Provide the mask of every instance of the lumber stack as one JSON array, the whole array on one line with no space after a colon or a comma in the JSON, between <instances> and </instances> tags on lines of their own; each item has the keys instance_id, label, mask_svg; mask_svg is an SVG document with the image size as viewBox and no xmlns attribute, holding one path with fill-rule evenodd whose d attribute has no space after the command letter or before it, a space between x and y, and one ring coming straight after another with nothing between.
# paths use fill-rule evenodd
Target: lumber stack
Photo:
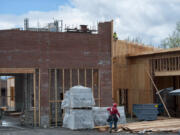
<instances>
[{"instance_id":1,"label":"lumber stack","mask_svg":"<svg viewBox=\"0 0 180 135\"><path fill-rule=\"evenodd\" d=\"M135 122L123 125L121 128L124 130L129 131L134 133L137 132L163 132L161 131L166 132L166 131L169 132L175 132L180 130L180 119L167 119L165 120L161 120L151 121L139 122Z\"/></svg>"}]
</instances>

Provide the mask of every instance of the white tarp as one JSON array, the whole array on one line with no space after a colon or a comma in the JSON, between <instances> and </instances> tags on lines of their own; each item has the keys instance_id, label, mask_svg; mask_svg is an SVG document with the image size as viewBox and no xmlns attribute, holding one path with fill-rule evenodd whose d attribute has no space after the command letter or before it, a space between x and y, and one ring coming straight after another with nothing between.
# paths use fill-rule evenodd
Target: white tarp
<instances>
[{"instance_id":1,"label":"white tarp","mask_svg":"<svg viewBox=\"0 0 180 135\"><path fill-rule=\"evenodd\" d=\"M96 104L95 103L92 92L91 88L84 87L79 85L80 86L75 86L71 88L70 89L70 90L65 93L65 97L62 103L62 107L63 109L66 108L83 108L92 107Z\"/></svg>"},{"instance_id":2,"label":"white tarp","mask_svg":"<svg viewBox=\"0 0 180 135\"><path fill-rule=\"evenodd\" d=\"M108 123L107 121L109 114L107 110L108 107L93 107L93 114L94 122L95 126L100 126L107 125ZM125 124L126 122L126 118L124 110L124 106L121 106L117 107L117 108L120 114L120 118L118 120L118 124Z\"/></svg>"},{"instance_id":3,"label":"white tarp","mask_svg":"<svg viewBox=\"0 0 180 135\"><path fill-rule=\"evenodd\" d=\"M94 124L92 110L90 109L65 109L65 115L63 121L63 127L73 129L71 130L82 129L92 129L94 128Z\"/></svg>"}]
</instances>

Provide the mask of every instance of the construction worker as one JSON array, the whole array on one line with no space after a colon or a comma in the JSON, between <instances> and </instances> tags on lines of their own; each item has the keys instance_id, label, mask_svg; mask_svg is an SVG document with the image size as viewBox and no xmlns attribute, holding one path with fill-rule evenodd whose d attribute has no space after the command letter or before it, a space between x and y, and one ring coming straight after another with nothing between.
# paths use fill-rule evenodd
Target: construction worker
<instances>
[{"instance_id":1,"label":"construction worker","mask_svg":"<svg viewBox=\"0 0 180 135\"><path fill-rule=\"evenodd\" d=\"M117 105L116 103L113 103L113 107L107 108L107 110L109 113L109 118L107 120L109 123L110 127L109 131L111 134L112 131L112 126L114 123L114 127L113 130L114 128L116 132L117 130L117 126L118 118L119 117L120 119L120 113L118 112ZM118 114L118 117L117 116Z\"/></svg>"},{"instance_id":2,"label":"construction worker","mask_svg":"<svg viewBox=\"0 0 180 135\"><path fill-rule=\"evenodd\" d=\"M115 31L113 34L113 37L115 41L118 40L117 33Z\"/></svg>"}]
</instances>

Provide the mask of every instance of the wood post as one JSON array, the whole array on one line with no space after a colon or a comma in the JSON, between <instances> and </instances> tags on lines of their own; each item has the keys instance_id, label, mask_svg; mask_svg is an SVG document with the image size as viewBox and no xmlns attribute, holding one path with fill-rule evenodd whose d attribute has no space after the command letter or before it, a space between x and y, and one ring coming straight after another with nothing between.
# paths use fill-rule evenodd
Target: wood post
<instances>
[{"instance_id":1,"label":"wood post","mask_svg":"<svg viewBox=\"0 0 180 135\"><path fill-rule=\"evenodd\" d=\"M91 71L92 79L92 91L94 97L94 73L93 75L94 71L92 67L92 73Z\"/></svg>"},{"instance_id":2,"label":"wood post","mask_svg":"<svg viewBox=\"0 0 180 135\"><path fill-rule=\"evenodd\" d=\"M154 84L154 88L155 88L158 95L166 111L169 118L171 118L171 117L167 108L159 92L159 91L154 82L153 79L148 71L146 70L147 73L149 77L152 82L153 86Z\"/></svg>"},{"instance_id":3,"label":"wood post","mask_svg":"<svg viewBox=\"0 0 180 135\"><path fill-rule=\"evenodd\" d=\"M87 84L87 78L86 71L86 67L84 70L84 84L85 88Z\"/></svg>"},{"instance_id":4,"label":"wood post","mask_svg":"<svg viewBox=\"0 0 180 135\"><path fill-rule=\"evenodd\" d=\"M36 119L36 70L35 68L33 76L34 84L33 83L34 91L34 125L36 128L36 123L37 125L36 121L37 117Z\"/></svg>"},{"instance_id":5,"label":"wood post","mask_svg":"<svg viewBox=\"0 0 180 135\"><path fill-rule=\"evenodd\" d=\"M41 124L41 99L40 101L41 95L41 90L40 87L41 89L40 85L40 81L41 83L40 78L41 80L40 73L40 68L39 70L39 127Z\"/></svg>"},{"instance_id":6,"label":"wood post","mask_svg":"<svg viewBox=\"0 0 180 135\"><path fill-rule=\"evenodd\" d=\"M57 102L57 94L58 96L57 89L57 69L53 69L55 70L54 73L54 78L55 76L54 80L56 81L54 81L55 95L55 102L56 100L55 105L55 125L57 128L58 124L57 126L58 122L57 124L58 117L58 113Z\"/></svg>"},{"instance_id":7,"label":"wood post","mask_svg":"<svg viewBox=\"0 0 180 135\"><path fill-rule=\"evenodd\" d=\"M100 71L98 69L98 92L99 104L99 108L101 105L101 97L100 84Z\"/></svg>"},{"instance_id":8,"label":"wood post","mask_svg":"<svg viewBox=\"0 0 180 135\"><path fill-rule=\"evenodd\" d=\"M72 86L72 69L70 69L70 89Z\"/></svg>"},{"instance_id":9,"label":"wood post","mask_svg":"<svg viewBox=\"0 0 180 135\"><path fill-rule=\"evenodd\" d=\"M64 100L64 95L65 91L64 87L65 85L64 80L65 76L64 75L64 69L62 69L62 84L63 94L63 98Z\"/></svg>"},{"instance_id":10,"label":"wood post","mask_svg":"<svg viewBox=\"0 0 180 135\"><path fill-rule=\"evenodd\" d=\"M77 69L78 82L78 85L80 85L80 80L79 69Z\"/></svg>"},{"instance_id":11,"label":"wood post","mask_svg":"<svg viewBox=\"0 0 180 135\"><path fill-rule=\"evenodd\" d=\"M49 69L49 127L51 127L51 106L50 99L51 101L51 96L50 93L51 95L50 89L51 91L51 69Z\"/></svg>"},{"instance_id":12,"label":"wood post","mask_svg":"<svg viewBox=\"0 0 180 135\"><path fill-rule=\"evenodd\" d=\"M178 57L178 70L180 70L180 57Z\"/></svg>"},{"instance_id":13,"label":"wood post","mask_svg":"<svg viewBox=\"0 0 180 135\"><path fill-rule=\"evenodd\" d=\"M64 99L64 94L65 94L65 83L64 82L65 81L65 71L64 68L62 69L62 90L63 90L63 99ZM72 82L72 75L70 75L70 80L71 80L71 82ZM64 110L63 111L62 117L64 117ZM71 83L72 86L72 83ZM72 71L72 70L71 70ZM72 72L71 72L72 73Z\"/></svg>"}]
</instances>

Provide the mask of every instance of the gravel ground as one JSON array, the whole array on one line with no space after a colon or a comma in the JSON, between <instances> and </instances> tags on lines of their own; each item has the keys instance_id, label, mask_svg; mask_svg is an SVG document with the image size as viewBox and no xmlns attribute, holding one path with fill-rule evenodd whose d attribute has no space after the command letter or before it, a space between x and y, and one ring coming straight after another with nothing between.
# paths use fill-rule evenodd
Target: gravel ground
<instances>
[{"instance_id":1,"label":"gravel ground","mask_svg":"<svg viewBox=\"0 0 180 135\"><path fill-rule=\"evenodd\" d=\"M68 129L60 128L50 128L46 129L36 128L32 129L34 128L23 128L19 129L17 128L6 128L2 127L4 128L0 128L0 135L108 135L111 133L105 132L100 132L96 130L89 130L73 131ZM168 133L163 132L159 133L151 133L151 135L178 135L178 133ZM112 133L110 134L121 135L138 135L140 134L135 134L123 132L119 132L121 133Z\"/></svg>"}]
</instances>

